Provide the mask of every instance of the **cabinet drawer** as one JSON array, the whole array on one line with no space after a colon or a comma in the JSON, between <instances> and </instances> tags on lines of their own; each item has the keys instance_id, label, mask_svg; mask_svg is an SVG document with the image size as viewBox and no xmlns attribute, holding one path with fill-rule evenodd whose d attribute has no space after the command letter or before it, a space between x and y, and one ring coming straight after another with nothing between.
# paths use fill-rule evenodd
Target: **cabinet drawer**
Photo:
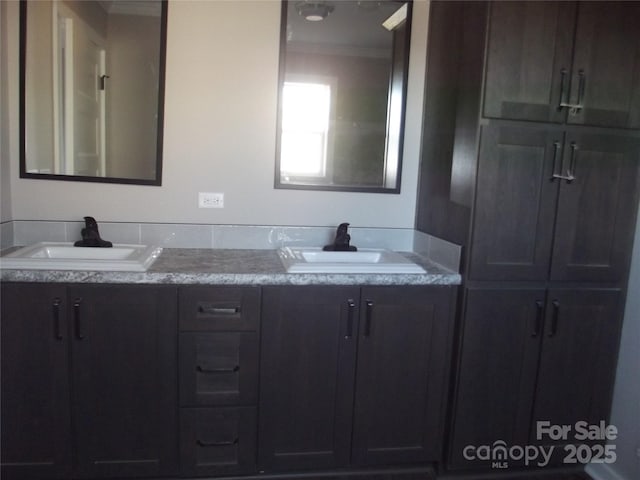
<instances>
[{"instance_id":1,"label":"cabinet drawer","mask_svg":"<svg viewBox=\"0 0 640 480\"><path fill-rule=\"evenodd\" d=\"M179 294L179 313L180 319L179 323L181 331L197 330L220 331L249 331L258 330L260 310L260 287L201 287L181 287Z\"/></svg>"},{"instance_id":2,"label":"cabinet drawer","mask_svg":"<svg viewBox=\"0 0 640 480\"><path fill-rule=\"evenodd\" d=\"M254 332L228 332L220 333L198 332L180 333L179 357L180 367L180 402L182 406L249 404L257 402L258 376L258 334Z\"/></svg>"},{"instance_id":3,"label":"cabinet drawer","mask_svg":"<svg viewBox=\"0 0 640 480\"><path fill-rule=\"evenodd\" d=\"M182 470L182 474L188 476L238 474L255 472L256 467L256 427L257 417L255 407L235 407L231 408L189 408L181 409L181 422L180 451Z\"/></svg>"}]
</instances>

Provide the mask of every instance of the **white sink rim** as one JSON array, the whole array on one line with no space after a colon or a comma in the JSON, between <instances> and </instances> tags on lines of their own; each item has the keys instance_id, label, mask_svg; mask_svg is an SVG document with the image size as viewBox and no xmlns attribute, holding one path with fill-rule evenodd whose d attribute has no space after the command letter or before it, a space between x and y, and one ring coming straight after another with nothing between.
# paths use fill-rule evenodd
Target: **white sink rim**
<instances>
[{"instance_id":1,"label":"white sink rim","mask_svg":"<svg viewBox=\"0 0 640 480\"><path fill-rule=\"evenodd\" d=\"M338 252L324 251L318 247L283 247L278 250L278 255L287 273L345 273L349 274L370 273L401 274L426 274L425 269L399 253L386 249L362 248L355 252Z\"/></svg>"},{"instance_id":2,"label":"white sink rim","mask_svg":"<svg viewBox=\"0 0 640 480\"><path fill-rule=\"evenodd\" d=\"M145 272L162 253L162 248L151 245L127 244L115 244L111 247L75 247L72 242L41 242L23 247L0 258L0 269L53 270L120 271Z\"/></svg>"}]
</instances>

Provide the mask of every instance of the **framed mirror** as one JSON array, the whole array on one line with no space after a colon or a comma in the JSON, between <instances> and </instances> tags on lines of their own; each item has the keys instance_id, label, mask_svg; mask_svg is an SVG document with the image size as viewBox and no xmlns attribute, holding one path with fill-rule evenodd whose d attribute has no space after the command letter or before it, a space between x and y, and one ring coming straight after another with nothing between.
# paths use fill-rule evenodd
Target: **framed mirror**
<instances>
[{"instance_id":1,"label":"framed mirror","mask_svg":"<svg viewBox=\"0 0 640 480\"><path fill-rule=\"evenodd\" d=\"M167 0L20 0L20 29L20 178L156 185L161 185L162 171L162 143L167 7Z\"/></svg>"},{"instance_id":2,"label":"framed mirror","mask_svg":"<svg viewBox=\"0 0 640 480\"><path fill-rule=\"evenodd\" d=\"M275 183L276 188L395 193L400 193L400 184L412 5L410 1L380 0L342 0L338 1L284 0L282 7L280 68Z\"/></svg>"}]
</instances>

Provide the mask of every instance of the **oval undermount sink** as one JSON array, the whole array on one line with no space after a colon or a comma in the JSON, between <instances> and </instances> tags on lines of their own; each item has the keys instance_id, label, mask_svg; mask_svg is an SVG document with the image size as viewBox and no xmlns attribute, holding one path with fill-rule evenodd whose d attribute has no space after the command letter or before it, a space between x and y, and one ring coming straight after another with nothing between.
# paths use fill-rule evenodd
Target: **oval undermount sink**
<instances>
[{"instance_id":1,"label":"oval undermount sink","mask_svg":"<svg viewBox=\"0 0 640 480\"><path fill-rule=\"evenodd\" d=\"M0 268L9 269L77 270L108 271L146 271L162 252L162 247L133 244L115 244L109 248L83 247L75 247L72 243L60 242L41 242L33 245L21 248L0 258Z\"/></svg>"},{"instance_id":2,"label":"oval undermount sink","mask_svg":"<svg viewBox=\"0 0 640 480\"><path fill-rule=\"evenodd\" d=\"M355 252L345 251L324 251L320 248L314 247L283 247L277 252L287 272L292 273L426 273L422 267L399 253L384 249L374 249L362 248Z\"/></svg>"}]
</instances>

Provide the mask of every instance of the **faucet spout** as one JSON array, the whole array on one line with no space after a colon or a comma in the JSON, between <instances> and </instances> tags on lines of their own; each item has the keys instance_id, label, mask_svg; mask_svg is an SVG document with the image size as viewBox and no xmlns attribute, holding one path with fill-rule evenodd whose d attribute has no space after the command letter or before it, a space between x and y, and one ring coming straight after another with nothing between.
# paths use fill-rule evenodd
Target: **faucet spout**
<instances>
[{"instance_id":1,"label":"faucet spout","mask_svg":"<svg viewBox=\"0 0 640 480\"><path fill-rule=\"evenodd\" d=\"M113 246L112 242L100 238L97 221L93 217L88 216L84 217L86 227L81 230L82 240L75 241L74 246L79 247L111 247Z\"/></svg>"},{"instance_id":2,"label":"faucet spout","mask_svg":"<svg viewBox=\"0 0 640 480\"><path fill-rule=\"evenodd\" d=\"M323 251L357 251L357 247L350 245L350 239L351 237L348 232L349 223L341 223L338 227L336 232L336 236L333 244L330 244L323 247Z\"/></svg>"}]
</instances>

